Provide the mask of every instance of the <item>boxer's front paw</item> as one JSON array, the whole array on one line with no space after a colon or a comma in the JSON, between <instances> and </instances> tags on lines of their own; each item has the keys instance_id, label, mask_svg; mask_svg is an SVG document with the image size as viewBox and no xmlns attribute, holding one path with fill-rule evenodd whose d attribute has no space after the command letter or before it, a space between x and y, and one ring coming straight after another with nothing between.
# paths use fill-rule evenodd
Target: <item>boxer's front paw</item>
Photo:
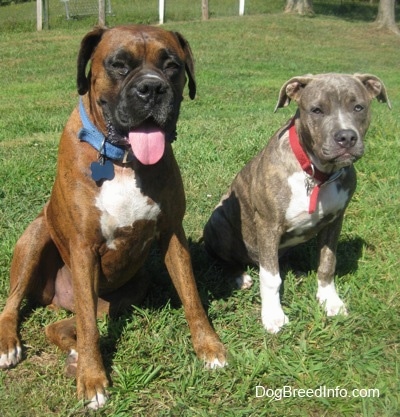
<instances>
[{"instance_id":1,"label":"boxer's front paw","mask_svg":"<svg viewBox=\"0 0 400 417\"><path fill-rule=\"evenodd\" d=\"M289 321L288 317L284 313L281 306L279 305L272 308L270 307L262 309L262 322L265 329L270 333L275 333L279 332L283 325L288 323Z\"/></svg>"},{"instance_id":2,"label":"boxer's front paw","mask_svg":"<svg viewBox=\"0 0 400 417\"><path fill-rule=\"evenodd\" d=\"M221 368L228 365L227 360L227 353L225 348L223 344L218 340L214 341L215 340L204 344L196 349L197 356L205 362L205 367L208 369L212 369Z\"/></svg>"},{"instance_id":3,"label":"boxer's front paw","mask_svg":"<svg viewBox=\"0 0 400 417\"><path fill-rule=\"evenodd\" d=\"M21 360L22 356L22 350L20 346L19 345L15 345L15 346L11 348L8 350L3 350L0 345L0 369L7 369L12 367L16 365Z\"/></svg>"},{"instance_id":4,"label":"boxer's front paw","mask_svg":"<svg viewBox=\"0 0 400 417\"><path fill-rule=\"evenodd\" d=\"M17 336L14 331L7 330L11 327L2 321L0 323L0 369L6 369L10 368L14 366L21 361L22 355L22 351L20 342Z\"/></svg>"},{"instance_id":5,"label":"boxer's front paw","mask_svg":"<svg viewBox=\"0 0 400 417\"><path fill-rule=\"evenodd\" d=\"M86 404L88 408L95 410L99 410L98 409L103 407L105 404L108 398L107 395L106 395L102 393L98 393Z\"/></svg>"},{"instance_id":6,"label":"boxer's front paw","mask_svg":"<svg viewBox=\"0 0 400 417\"><path fill-rule=\"evenodd\" d=\"M78 372L77 380L77 384L78 398L85 400L85 405L91 409L96 410L104 406L108 398L106 390L108 386L108 381L103 371L99 372L97 376L93 376L93 372L90 370L90 376L82 374L82 372Z\"/></svg>"},{"instance_id":7,"label":"boxer's front paw","mask_svg":"<svg viewBox=\"0 0 400 417\"><path fill-rule=\"evenodd\" d=\"M338 295L333 285L328 285L324 287L319 286L317 293L317 298L319 302L324 308L328 316L335 316L339 314L348 315L347 310L343 302Z\"/></svg>"}]
</instances>

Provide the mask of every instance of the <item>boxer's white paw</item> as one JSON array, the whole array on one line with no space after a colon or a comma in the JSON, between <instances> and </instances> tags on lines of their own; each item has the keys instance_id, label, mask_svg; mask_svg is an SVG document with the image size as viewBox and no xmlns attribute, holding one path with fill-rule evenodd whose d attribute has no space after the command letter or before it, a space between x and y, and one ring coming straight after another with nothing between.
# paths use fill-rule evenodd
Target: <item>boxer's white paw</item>
<instances>
[{"instance_id":1,"label":"boxer's white paw","mask_svg":"<svg viewBox=\"0 0 400 417\"><path fill-rule=\"evenodd\" d=\"M247 273L243 273L243 274L235 279L238 289L248 289L252 286L253 282L251 277Z\"/></svg>"},{"instance_id":2,"label":"boxer's white paw","mask_svg":"<svg viewBox=\"0 0 400 417\"><path fill-rule=\"evenodd\" d=\"M328 316L335 316L339 314L348 315L347 310L343 302L338 295L333 284L323 287L319 285L317 293L317 298L319 302L324 308Z\"/></svg>"},{"instance_id":3,"label":"boxer's white paw","mask_svg":"<svg viewBox=\"0 0 400 417\"><path fill-rule=\"evenodd\" d=\"M0 369L6 369L16 365L21 360L22 356L22 351L21 347L17 345L14 349L9 350L8 353L2 353L0 356Z\"/></svg>"},{"instance_id":4,"label":"boxer's white paw","mask_svg":"<svg viewBox=\"0 0 400 417\"><path fill-rule=\"evenodd\" d=\"M220 360L217 358L213 359L215 360L205 362L205 367L208 369L213 369L222 368L228 365L227 361L225 360Z\"/></svg>"},{"instance_id":5,"label":"boxer's white paw","mask_svg":"<svg viewBox=\"0 0 400 417\"><path fill-rule=\"evenodd\" d=\"M91 409L96 410L103 407L105 404L108 398L105 394L101 393L97 393L90 401L91 402L87 403L87 407Z\"/></svg>"},{"instance_id":6,"label":"boxer's white paw","mask_svg":"<svg viewBox=\"0 0 400 417\"><path fill-rule=\"evenodd\" d=\"M280 305L273 308L267 308L263 309L262 314L262 322L265 329L270 333L274 334L279 332L283 325L289 323L289 319L284 313Z\"/></svg>"},{"instance_id":7,"label":"boxer's white paw","mask_svg":"<svg viewBox=\"0 0 400 417\"><path fill-rule=\"evenodd\" d=\"M68 377L76 377L77 369L78 357L78 353L75 349L71 349L66 359L65 370L65 375Z\"/></svg>"}]
</instances>

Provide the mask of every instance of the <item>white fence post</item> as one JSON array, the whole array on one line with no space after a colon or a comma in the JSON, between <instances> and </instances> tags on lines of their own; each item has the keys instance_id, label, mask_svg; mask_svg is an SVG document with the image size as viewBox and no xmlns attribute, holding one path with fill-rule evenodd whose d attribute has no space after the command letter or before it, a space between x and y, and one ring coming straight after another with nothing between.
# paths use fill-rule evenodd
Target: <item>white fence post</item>
<instances>
[{"instance_id":1,"label":"white fence post","mask_svg":"<svg viewBox=\"0 0 400 417\"><path fill-rule=\"evenodd\" d=\"M244 15L245 1L246 0L240 0L239 5L239 15L242 16Z\"/></svg>"},{"instance_id":2,"label":"white fence post","mask_svg":"<svg viewBox=\"0 0 400 417\"><path fill-rule=\"evenodd\" d=\"M164 23L165 7L165 0L159 0L159 24L163 24Z\"/></svg>"}]
</instances>

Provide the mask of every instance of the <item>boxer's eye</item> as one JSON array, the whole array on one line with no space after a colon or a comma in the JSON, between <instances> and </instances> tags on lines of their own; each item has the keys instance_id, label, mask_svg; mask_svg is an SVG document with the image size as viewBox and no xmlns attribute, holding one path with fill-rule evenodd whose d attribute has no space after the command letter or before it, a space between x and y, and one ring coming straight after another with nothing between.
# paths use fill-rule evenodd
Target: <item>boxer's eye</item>
<instances>
[{"instance_id":1,"label":"boxer's eye","mask_svg":"<svg viewBox=\"0 0 400 417\"><path fill-rule=\"evenodd\" d=\"M116 61L111 64L111 65L114 70L120 75L125 76L128 74L129 70L129 69L124 62L120 61Z\"/></svg>"},{"instance_id":2,"label":"boxer's eye","mask_svg":"<svg viewBox=\"0 0 400 417\"><path fill-rule=\"evenodd\" d=\"M170 72L174 72L179 70L181 67L182 66L178 63L174 61L169 61L164 64L164 71Z\"/></svg>"},{"instance_id":3,"label":"boxer's eye","mask_svg":"<svg viewBox=\"0 0 400 417\"><path fill-rule=\"evenodd\" d=\"M356 112L360 112L365 108L361 105L357 105L354 107L354 111Z\"/></svg>"}]
</instances>

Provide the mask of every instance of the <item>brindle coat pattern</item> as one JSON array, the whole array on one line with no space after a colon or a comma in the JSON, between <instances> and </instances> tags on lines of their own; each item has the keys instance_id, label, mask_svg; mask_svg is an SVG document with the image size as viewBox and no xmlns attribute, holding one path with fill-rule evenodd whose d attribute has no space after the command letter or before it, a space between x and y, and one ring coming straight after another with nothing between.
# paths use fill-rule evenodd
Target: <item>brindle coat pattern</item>
<instances>
[{"instance_id":1,"label":"brindle coat pattern","mask_svg":"<svg viewBox=\"0 0 400 417\"><path fill-rule=\"evenodd\" d=\"M289 143L288 124L279 129L260 152L238 174L214 211L204 229L204 239L207 250L225 264L236 275L242 274L246 265L253 264L260 267L263 324L269 332L277 332L288 320L281 308L279 298L280 279L279 274L279 255L288 248L317 236L320 260L318 270L318 297L321 303L326 303L327 314L331 315L346 311L334 288L333 280L336 263L336 249L345 210L356 188L356 175L353 163L364 154L363 140L370 122L370 101L375 98L390 105L383 82L373 75L320 74L294 77L282 86L276 108L288 105L293 99L298 106L294 121L301 145L316 168L331 175L342 169L340 177L334 181L321 187L317 212L308 214L308 197L304 181L305 177Z\"/></svg>"}]
</instances>

